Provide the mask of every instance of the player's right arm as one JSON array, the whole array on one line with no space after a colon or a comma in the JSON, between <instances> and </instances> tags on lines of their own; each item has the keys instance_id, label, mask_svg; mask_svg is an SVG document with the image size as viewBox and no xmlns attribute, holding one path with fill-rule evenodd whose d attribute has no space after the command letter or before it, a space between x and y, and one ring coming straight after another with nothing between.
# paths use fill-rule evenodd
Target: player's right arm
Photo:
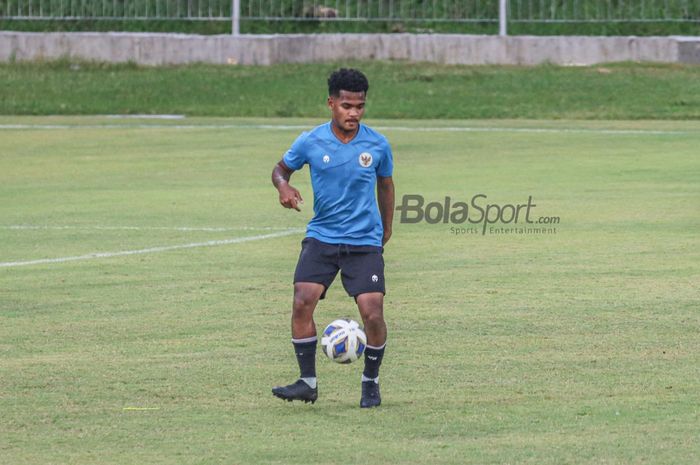
<instances>
[{"instance_id":1,"label":"player's right arm","mask_svg":"<svg viewBox=\"0 0 700 465\"><path fill-rule=\"evenodd\" d=\"M290 185L289 181L294 170L290 169L284 162L283 160L280 160L273 169L271 178L273 185L277 188L279 195L279 201L282 206L289 209L294 209L300 212L299 204L303 204L303 200L298 190Z\"/></svg>"}]
</instances>

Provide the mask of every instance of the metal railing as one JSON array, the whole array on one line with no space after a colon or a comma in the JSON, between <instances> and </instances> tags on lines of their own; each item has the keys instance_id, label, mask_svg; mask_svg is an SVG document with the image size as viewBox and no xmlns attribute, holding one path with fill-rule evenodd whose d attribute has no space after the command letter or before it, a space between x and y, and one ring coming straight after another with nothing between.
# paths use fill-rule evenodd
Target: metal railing
<instances>
[{"instance_id":1,"label":"metal railing","mask_svg":"<svg viewBox=\"0 0 700 465\"><path fill-rule=\"evenodd\" d=\"M158 20L179 19L194 20L231 19L231 0L0 0L0 16L9 19L61 19L66 20L99 19L120 20L124 19L141 20Z\"/></svg>"},{"instance_id":2,"label":"metal railing","mask_svg":"<svg viewBox=\"0 0 700 465\"><path fill-rule=\"evenodd\" d=\"M700 0L0 0L0 19L83 20L177 20L200 21L232 21L235 34L239 20L289 21L361 21L450 22L501 23L501 34L506 23L627 22L700 22Z\"/></svg>"},{"instance_id":3,"label":"metal railing","mask_svg":"<svg viewBox=\"0 0 700 465\"><path fill-rule=\"evenodd\" d=\"M572 1L510 0L509 21L516 22L631 22L685 21L700 22L700 0L586 0Z\"/></svg>"}]
</instances>

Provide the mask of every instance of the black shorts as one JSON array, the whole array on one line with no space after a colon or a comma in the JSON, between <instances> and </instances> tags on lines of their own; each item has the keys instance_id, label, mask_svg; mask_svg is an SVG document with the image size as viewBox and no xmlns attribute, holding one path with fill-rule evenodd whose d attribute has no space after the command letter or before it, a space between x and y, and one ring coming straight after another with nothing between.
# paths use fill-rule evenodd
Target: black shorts
<instances>
[{"instance_id":1,"label":"black shorts","mask_svg":"<svg viewBox=\"0 0 700 465\"><path fill-rule=\"evenodd\" d=\"M370 292L378 292L385 293L383 248L376 246L357 246L341 244L329 244L307 236L302 242L302 248L294 275L294 283L301 282L309 282L322 284L325 288L320 298L325 298L326 292L340 270L342 283L348 294L353 297Z\"/></svg>"}]
</instances>

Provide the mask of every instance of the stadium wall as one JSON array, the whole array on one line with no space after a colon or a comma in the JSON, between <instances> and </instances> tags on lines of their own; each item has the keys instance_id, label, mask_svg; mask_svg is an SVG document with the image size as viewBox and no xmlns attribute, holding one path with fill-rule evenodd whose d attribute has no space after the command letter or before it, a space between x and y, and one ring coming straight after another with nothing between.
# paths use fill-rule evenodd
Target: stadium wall
<instances>
[{"instance_id":1,"label":"stadium wall","mask_svg":"<svg viewBox=\"0 0 700 465\"><path fill-rule=\"evenodd\" d=\"M219 64L265 65L284 63L326 62L344 60L400 60L435 63L480 65L484 64L531 65L546 63L561 65L587 65L609 62L632 61L675 63L700 63L700 37L633 37L541 36L511 36L507 37L448 34L347 34L299 35L219 35L211 36L155 33L33 33L0 31L0 62L66 58L67 57L108 62L133 62L146 65L183 64L197 62Z\"/></svg>"}]
</instances>

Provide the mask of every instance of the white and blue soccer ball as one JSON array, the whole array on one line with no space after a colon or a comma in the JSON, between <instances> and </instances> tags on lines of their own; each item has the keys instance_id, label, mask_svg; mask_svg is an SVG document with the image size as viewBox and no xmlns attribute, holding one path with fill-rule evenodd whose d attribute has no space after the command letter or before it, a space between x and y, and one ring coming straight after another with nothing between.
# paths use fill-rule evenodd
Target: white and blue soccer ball
<instances>
[{"instance_id":1,"label":"white and blue soccer ball","mask_svg":"<svg viewBox=\"0 0 700 465\"><path fill-rule=\"evenodd\" d=\"M335 320L326 327L323 333L321 341L322 349L326 356L336 363L341 363L345 364L350 363L360 358L365 349L367 341L365 332L356 321L344 318Z\"/></svg>"}]
</instances>

